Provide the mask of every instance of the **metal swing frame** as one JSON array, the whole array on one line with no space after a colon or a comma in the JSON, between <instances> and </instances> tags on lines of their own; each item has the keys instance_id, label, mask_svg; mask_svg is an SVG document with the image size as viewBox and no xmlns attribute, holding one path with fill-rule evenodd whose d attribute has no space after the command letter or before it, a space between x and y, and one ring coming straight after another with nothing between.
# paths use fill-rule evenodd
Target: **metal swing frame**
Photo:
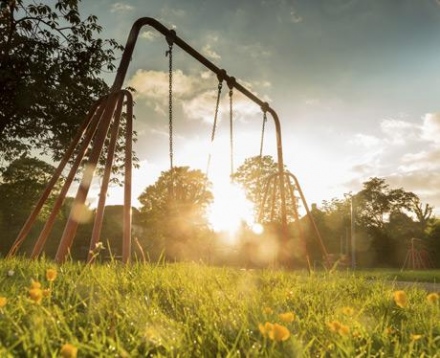
<instances>
[{"instance_id":1,"label":"metal swing frame","mask_svg":"<svg viewBox=\"0 0 440 358\"><path fill-rule=\"evenodd\" d=\"M74 213L74 209L84 205L93 177L95 168L104 145L107 133L112 127L111 142L116 142L122 107L125 101L127 116L127 129L125 159L123 243L123 249L122 262L129 263L131 256L131 191L132 169L132 113L133 102L131 94L122 88L140 30L145 26L150 26L165 36L169 45L174 44L180 47L184 51L227 82L230 90L234 88L259 106L266 113L270 113L275 125L277 149L277 158L279 182L281 224L283 229L282 245L287 242L287 217L284 166L280 120L275 110L244 87L224 70L219 68L176 35L175 31L167 28L154 18L148 17L138 18L133 25L127 39L126 44L115 79L109 94L99 99L91 109L86 119L65 155L37 204L27 220L10 250L7 256L13 256L24 241L55 184L69 160L74 158L75 151L78 147L80 153L75 159L67 179L52 211L49 219L34 247L31 257L35 258L39 256L41 252L58 212L64 201L67 192L90 142L94 144L88 159L88 166L93 170L85 171L74 201L73 207L57 250L55 260L60 263L64 262L67 258L78 226ZM92 252L95 243L99 242L110 172L113 162L114 148L110 147L107 153L107 161L94 225L93 234L90 247ZM94 261L91 252L88 258L89 262ZM83 137L83 144L79 143Z\"/></svg>"}]
</instances>

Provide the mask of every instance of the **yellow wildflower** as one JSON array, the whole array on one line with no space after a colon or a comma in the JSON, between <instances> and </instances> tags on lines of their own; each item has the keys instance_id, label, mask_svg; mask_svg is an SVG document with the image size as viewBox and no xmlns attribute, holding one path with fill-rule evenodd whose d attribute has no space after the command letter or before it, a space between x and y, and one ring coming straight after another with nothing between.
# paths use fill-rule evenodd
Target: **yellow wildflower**
<instances>
[{"instance_id":1,"label":"yellow wildflower","mask_svg":"<svg viewBox=\"0 0 440 358\"><path fill-rule=\"evenodd\" d=\"M393 293L394 303L395 301L396 305L402 308L405 308L408 304L406 293L402 290L398 290Z\"/></svg>"},{"instance_id":2,"label":"yellow wildflower","mask_svg":"<svg viewBox=\"0 0 440 358\"><path fill-rule=\"evenodd\" d=\"M346 325L345 325L340 322L336 320L332 321L327 324L329 328L332 332L338 333L342 335L348 335L350 331L350 328Z\"/></svg>"},{"instance_id":3,"label":"yellow wildflower","mask_svg":"<svg viewBox=\"0 0 440 358\"><path fill-rule=\"evenodd\" d=\"M267 322L263 325L264 324L259 324L259 329L261 333L264 337L267 337L274 341L278 342L287 340L290 336L290 332L286 327L276 323L275 324L269 323L271 322Z\"/></svg>"},{"instance_id":4,"label":"yellow wildflower","mask_svg":"<svg viewBox=\"0 0 440 358\"><path fill-rule=\"evenodd\" d=\"M433 304L437 304L439 301L440 297L438 293L431 293L427 295L427 299L429 303Z\"/></svg>"},{"instance_id":5,"label":"yellow wildflower","mask_svg":"<svg viewBox=\"0 0 440 358\"><path fill-rule=\"evenodd\" d=\"M269 332L269 338L277 342L283 341L287 340L290 336L290 331L284 326L283 326L276 323L273 325L273 329Z\"/></svg>"},{"instance_id":6,"label":"yellow wildflower","mask_svg":"<svg viewBox=\"0 0 440 358\"><path fill-rule=\"evenodd\" d=\"M67 343L63 345L61 349L60 354L62 358L76 358L77 356L77 354L78 348L73 345L69 343Z\"/></svg>"},{"instance_id":7,"label":"yellow wildflower","mask_svg":"<svg viewBox=\"0 0 440 358\"><path fill-rule=\"evenodd\" d=\"M29 291L29 295L31 299L32 300L36 303L41 303L43 296L43 291L39 288L30 288Z\"/></svg>"},{"instance_id":8,"label":"yellow wildflower","mask_svg":"<svg viewBox=\"0 0 440 358\"><path fill-rule=\"evenodd\" d=\"M157 334L155 330L152 328L148 328L147 330L146 328L145 334L145 338L149 340L155 340L153 339L157 338Z\"/></svg>"},{"instance_id":9,"label":"yellow wildflower","mask_svg":"<svg viewBox=\"0 0 440 358\"><path fill-rule=\"evenodd\" d=\"M347 336L350 332L350 328L346 325L341 324L341 326L338 333L345 336L346 334Z\"/></svg>"},{"instance_id":10,"label":"yellow wildflower","mask_svg":"<svg viewBox=\"0 0 440 358\"><path fill-rule=\"evenodd\" d=\"M293 322L295 318L295 316L293 312L287 312L285 313L279 314L279 318L284 322L289 323Z\"/></svg>"},{"instance_id":11,"label":"yellow wildflower","mask_svg":"<svg viewBox=\"0 0 440 358\"><path fill-rule=\"evenodd\" d=\"M41 289L41 283L37 281L31 280L31 284L30 289Z\"/></svg>"},{"instance_id":12,"label":"yellow wildflower","mask_svg":"<svg viewBox=\"0 0 440 358\"><path fill-rule=\"evenodd\" d=\"M272 314L273 312L272 308L268 307L265 307L263 310L265 314Z\"/></svg>"},{"instance_id":13,"label":"yellow wildflower","mask_svg":"<svg viewBox=\"0 0 440 358\"><path fill-rule=\"evenodd\" d=\"M46 270L46 279L51 282L55 280L57 276L57 271L55 269L51 268L50 268Z\"/></svg>"},{"instance_id":14,"label":"yellow wildflower","mask_svg":"<svg viewBox=\"0 0 440 358\"><path fill-rule=\"evenodd\" d=\"M5 306L7 303L7 298L2 296L0 296L0 308L6 307Z\"/></svg>"},{"instance_id":15,"label":"yellow wildflower","mask_svg":"<svg viewBox=\"0 0 440 358\"><path fill-rule=\"evenodd\" d=\"M260 333L265 337L268 337L270 332L273 330L273 324L269 323L271 322L267 322L263 325L264 324L260 324L258 325Z\"/></svg>"},{"instance_id":16,"label":"yellow wildflower","mask_svg":"<svg viewBox=\"0 0 440 358\"><path fill-rule=\"evenodd\" d=\"M349 316L353 316L355 312L355 311L352 307L346 306L341 309L343 310L341 310L344 315Z\"/></svg>"},{"instance_id":17,"label":"yellow wildflower","mask_svg":"<svg viewBox=\"0 0 440 358\"><path fill-rule=\"evenodd\" d=\"M385 334L387 335L391 335L397 332L395 330L393 327L386 327L384 331Z\"/></svg>"},{"instance_id":18,"label":"yellow wildflower","mask_svg":"<svg viewBox=\"0 0 440 358\"><path fill-rule=\"evenodd\" d=\"M422 338L423 336L420 334L410 334L410 337L411 341L416 341Z\"/></svg>"}]
</instances>

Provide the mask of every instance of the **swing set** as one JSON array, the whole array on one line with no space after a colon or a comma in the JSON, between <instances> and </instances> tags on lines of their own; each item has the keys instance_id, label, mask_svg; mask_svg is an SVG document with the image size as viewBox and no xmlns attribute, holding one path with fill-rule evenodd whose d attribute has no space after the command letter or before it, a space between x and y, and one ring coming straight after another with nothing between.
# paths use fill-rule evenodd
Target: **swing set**
<instances>
[{"instance_id":1,"label":"swing set","mask_svg":"<svg viewBox=\"0 0 440 358\"><path fill-rule=\"evenodd\" d=\"M279 259L285 263L293 257L288 252L288 226L286 202L287 195L291 203L296 203L298 199L294 194L296 189L319 241L324 259L327 259L327 251L308 207L296 177L284 170L280 120L275 110L241 85L234 77L228 75L224 69L220 69L176 35L174 30L170 30L153 18L144 17L137 20L131 28L115 79L109 94L102 97L93 105L45 189L22 228L8 253L8 257L15 255L28 235L50 194L68 163L72 163L70 170L64 181L60 192L52 208L43 228L34 245L30 257L34 259L40 256L73 181L84 159L87 158L81 181L79 186L55 256L56 262L63 263L67 258L79 225L78 215L86 205L86 201L96 168L107 138L109 138L103 175L90 244L88 262L93 262L94 257L93 253L99 242L104 218L105 201L121 123L121 117L125 118L126 129L125 142L125 157L122 251L122 263L129 263L131 259L131 237L132 219L131 215L133 100L130 92L122 88L141 27L148 25L164 35L168 44L169 72L169 151L171 174L174 170L173 153L173 48L175 44L218 76L217 98L211 137L211 144L215 138L221 93L224 81L228 84L229 92L230 146L231 176L234 172L233 155L233 90L238 91L259 106L263 113L263 122L260 149L260 160L262 156L265 127L268 112L274 121L276 135L277 157L277 173L267 178L259 216L260 221L270 199L271 219L274 219L276 203L278 206L279 219L282 229L279 252L283 252ZM294 218L298 226L300 221L296 206L293 205ZM211 159L209 154L206 173L208 175Z\"/></svg>"}]
</instances>

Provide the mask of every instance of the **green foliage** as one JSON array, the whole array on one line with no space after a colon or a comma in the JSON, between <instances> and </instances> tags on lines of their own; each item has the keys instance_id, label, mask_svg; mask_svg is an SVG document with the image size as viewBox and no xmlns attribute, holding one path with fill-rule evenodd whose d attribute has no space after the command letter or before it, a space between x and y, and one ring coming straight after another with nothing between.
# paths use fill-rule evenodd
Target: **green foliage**
<instances>
[{"instance_id":1,"label":"green foliage","mask_svg":"<svg viewBox=\"0 0 440 358\"><path fill-rule=\"evenodd\" d=\"M97 76L104 70L114 71L115 51L123 49L113 40L102 39L97 37L101 29L96 16L90 15L84 19L80 16L78 8L79 0L58 0L50 5L22 0L7 0L1 2L0 15L0 156L9 161L34 148L50 153L58 160L70 142L93 102L109 90L104 81Z\"/></svg>"},{"instance_id":2,"label":"green foliage","mask_svg":"<svg viewBox=\"0 0 440 358\"><path fill-rule=\"evenodd\" d=\"M265 223L281 222L281 214L278 165L271 156L267 155L262 157L258 156L247 158L243 164L239 166L232 176L234 182L239 183L244 189L248 200L254 204L255 212L255 220ZM289 180L285 175L284 180L286 196L286 213L288 221L294 221L297 208L296 198L291 198L289 194L292 188ZM286 174L290 172L285 169Z\"/></svg>"},{"instance_id":3,"label":"green foliage","mask_svg":"<svg viewBox=\"0 0 440 358\"><path fill-rule=\"evenodd\" d=\"M384 178L371 178L363 184L363 189L354 195L346 194L343 199L335 199L323 202L323 211L314 214L324 214L319 223L320 229L327 240L329 251L335 254L340 250L338 243L350 240L352 214L351 210L353 205L354 229L359 248L357 248L358 264L368 267L381 266L402 267L412 238L421 239L422 246L431 254L435 246L433 240L427 240L429 229L433 223L432 212L432 207L428 204L423 205L417 195L411 192L407 192L401 188L396 189L390 188Z\"/></svg>"},{"instance_id":4,"label":"green foliage","mask_svg":"<svg viewBox=\"0 0 440 358\"><path fill-rule=\"evenodd\" d=\"M239 166L231 178L236 182L241 184L245 189L247 198L258 206L262 199L264 188L265 179L272 175L277 173L278 168L272 157L267 155L262 157L258 156L247 158L243 164Z\"/></svg>"},{"instance_id":5,"label":"green foliage","mask_svg":"<svg viewBox=\"0 0 440 358\"><path fill-rule=\"evenodd\" d=\"M55 169L54 167L41 160L34 158L23 157L14 161L1 173L0 188L0 227L2 244L0 247L0 252L4 254L16 236L31 212L46 186ZM55 195L60 191L60 182L55 188L47 203L43 208L37 220L36 228L41 226L44 221L48 216L50 208L55 199Z\"/></svg>"},{"instance_id":6,"label":"green foliage","mask_svg":"<svg viewBox=\"0 0 440 358\"><path fill-rule=\"evenodd\" d=\"M210 267L193 264L162 264L154 266L137 264L123 266L116 262L93 266L69 262L59 267L47 260L31 261L16 259L0 260L0 355L6 357L37 356L52 357L59 356L63 345L68 344L78 349L78 357L90 356L146 357L150 356L175 357L365 357L435 357L440 348L440 310L439 301L433 296L428 300L428 292L414 286L400 293L406 300L396 300L395 293L400 289L393 282L378 278L373 280L347 272L288 272L269 270L252 271ZM30 293L32 280L40 282L43 296L38 304ZM283 334L278 341L265 328L276 324ZM58 275L50 282L46 273L49 268L57 270Z\"/></svg>"},{"instance_id":7,"label":"green foliage","mask_svg":"<svg viewBox=\"0 0 440 358\"><path fill-rule=\"evenodd\" d=\"M201 242L208 232L207 207L213 201L213 196L209 189L210 185L206 176L199 170L191 170L187 167L176 167L168 171L163 172L154 185L148 186L138 198L142 206L140 210L142 217L143 224L147 231L148 240L153 240L157 250L165 251L168 258L172 259L195 258L199 257L200 246L208 245Z\"/></svg>"}]
</instances>

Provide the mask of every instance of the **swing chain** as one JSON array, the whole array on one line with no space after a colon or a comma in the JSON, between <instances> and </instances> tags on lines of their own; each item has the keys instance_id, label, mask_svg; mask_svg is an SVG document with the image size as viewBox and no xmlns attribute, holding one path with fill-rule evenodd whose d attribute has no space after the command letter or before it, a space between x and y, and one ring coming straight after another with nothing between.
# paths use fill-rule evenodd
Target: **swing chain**
<instances>
[{"instance_id":1,"label":"swing chain","mask_svg":"<svg viewBox=\"0 0 440 358\"><path fill-rule=\"evenodd\" d=\"M217 76L219 82L218 83L218 87L216 103L214 115L213 126L211 136L211 149L208 158L206 173L206 176L210 175L209 174L210 165L211 161L211 153L216 131L217 123L219 108L221 93L223 85L224 76L227 72L225 70L221 70L221 71Z\"/></svg>"},{"instance_id":2,"label":"swing chain","mask_svg":"<svg viewBox=\"0 0 440 358\"><path fill-rule=\"evenodd\" d=\"M166 38L168 45L168 50L164 55L169 57L169 147L170 167L171 171L174 167L173 162L173 101L173 66L172 51L173 47L174 39L176 35L175 31L171 30L169 34Z\"/></svg>"},{"instance_id":3,"label":"swing chain","mask_svg":"<svg viewBox=\"0 0 440 358\"><path fill-rule=\"evenodd\" d=\"M265 102L261 107L261 108L263 112L263 119L261 136L260 147L259 160L258 175L258 179L257 183L259 195L259 202L262 202L263 192L263 177L262 179L263 173L263 147L264 141L265 127L267 120L267 112L269 108L269 106L267 102Z\"/></svg>"},{"instance_id":4,"label":"swing chain","mask_svg":"<svg viewBox=\"0 0 440 358\"><path fill-rule=\"evenodd\" d=\"M230 128L230 172L231 180L234 173L234 161L233 163L234 155L234 149L233 128L233 115L234 117L233 110L233 88L235 84L235 79L234 77L230 77L227 82L228 83L229 91L229 106Z\"/></svg>"},{"instance_id":5,"label":"swing chain","mask_svg":"<svg viewBox=\"0 0 440 358\"><path fill-rule=\"evenodd\" d=\"M267 111L269 107L268 103L266 101L262 106L261 108L263 112L263 118L262 129L260 145L260 161L263 155L263 145L264 141L265 127L267 120Z\"/></svg>"},{"instance_id":6,"label":"swing chain","mask_svg":"<svg viewBox=\"0 0 440 358\"><path fill-rule=\"evenodd\" d=\"M220 98L221 96L222 86L223 86L221 81L219 81L218 86L217 97L215 110L214 117L214 121L211 136L211 142L213 142L215 137L216 127L218 115Z\"/></svg>"}]
</instances>

